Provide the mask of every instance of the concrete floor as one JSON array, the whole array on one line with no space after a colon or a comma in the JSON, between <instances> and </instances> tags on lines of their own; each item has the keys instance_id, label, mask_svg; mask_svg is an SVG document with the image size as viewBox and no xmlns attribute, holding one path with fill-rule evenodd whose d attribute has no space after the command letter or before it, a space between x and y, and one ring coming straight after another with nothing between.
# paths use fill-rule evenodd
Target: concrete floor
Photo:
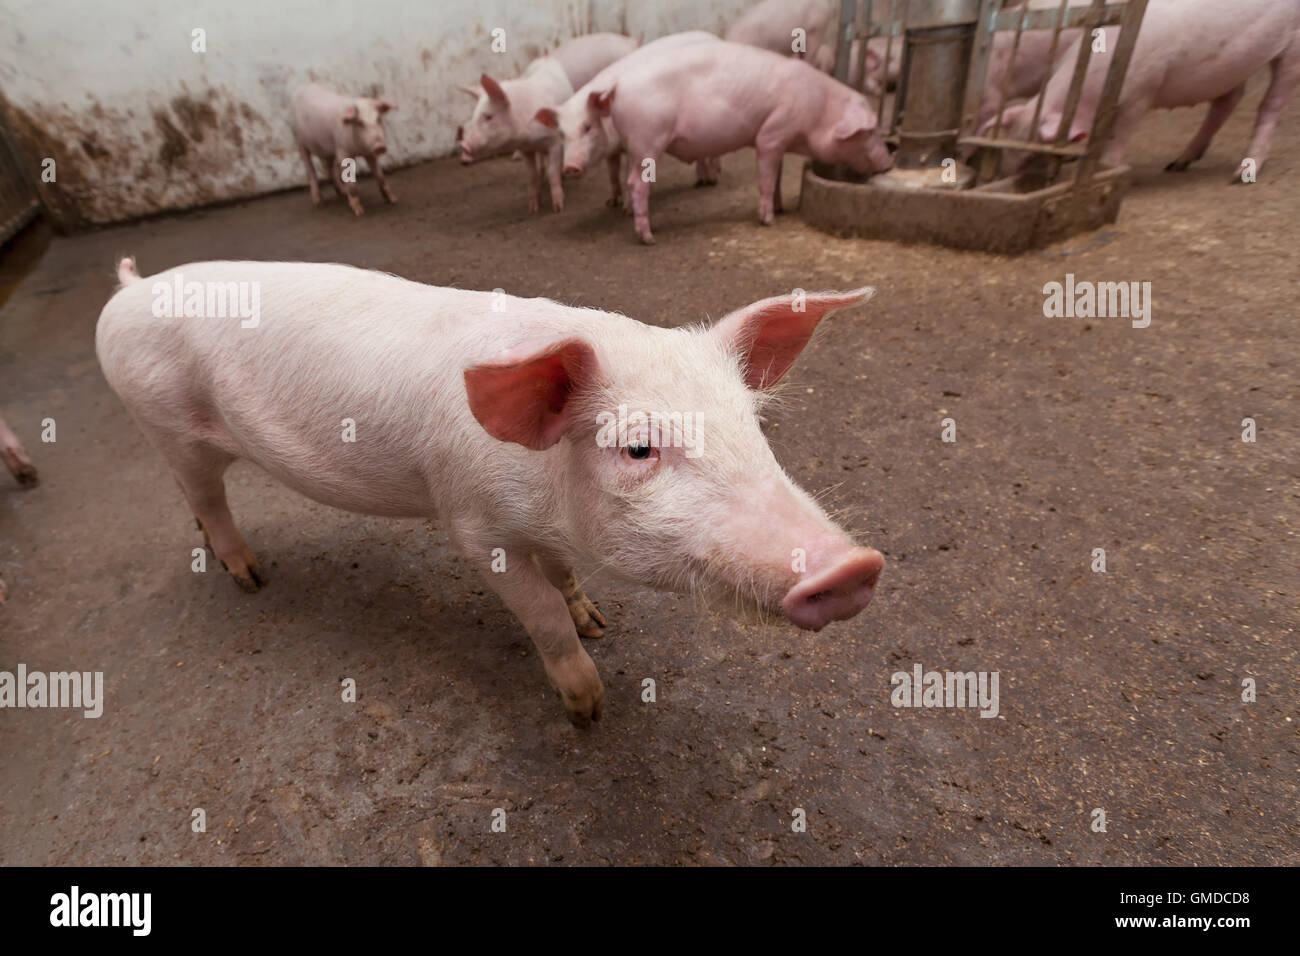
<instances>
[{"instance_id":1,"label":"concrete floor","mask_svg":"<svg viewBox=\"0 0 1300 956\"><path fill-rule=\"evenodd\" d=\"M564 215L528 215L520 164L437 162L393 174L399 205L383 207L366 181L367 216L356 222L338 201L314 210L302 191L50 241L29 237L4 261L0 326L0 406L35 458L43 482L32 491L0 483L0 564L11 598L0 610L0 669L103 670L108 701L98 721L55 710L0 711L0 863L431 863L1300 864L1297 818L1297 503L1300 462L1296 407L1300 104L1293 104L1259 184L1229 186L1261 89L1255 88L1200 165L1182 176L1160 171L1200 122L1201 110L1152 116L1134 145L1135 185L1115 226L1017 259L825 237L789 214L768 230L755 222L752 153L726 158L720 187L695 191L688 168L667 162L651 201L658 246L642 249L597 180L574 186ZM272 578L261 594L245 595L222 572L191 573L190 549L201 543L178 489L104 383L93 355L93 326L121 254L134 254L144 275L187 261L222 258L334 260L426 281L615 309L662 326L692 322L792 288L880 287L873 304L829 322L794 369L796 386L767 427L780 461L889 561L872 608L816 635L698 612L688 601L595 578L588 589L613 624L604 640L588 643L608 689L605 718L589 733L569 726L525 633L429 523L364 518L317 507L240 464L228 476L233 512ZM889 676L918 662L928 669L999 671L1002 714L892 708ZM1152 282L1153 323L1043 318L1043 285L1070 272L1083 280ZM940 442L940 419L958 421L958 443ZM358 703L340 701L342 677L357 679ZM1240 441L1242 418L1257 419L1258 443ZM641 703L642 678L658 681L658 703ZM57 443L39 441L44 417L57 419ZM1088 569L1096 547L1107 549L1108 573ZM1243 678L1258 682L1258 702L1241 702ZM490 832L493 808L507 811L507 832ZM791 832L792 809L807 811L807 833ZM191 832L193 809L206 810L207 833ZM789 162L785 191L797 196L798 165ZM1107 833L1090 828L1094 807L1106 811Z\"/></svg>"}]
</instances>

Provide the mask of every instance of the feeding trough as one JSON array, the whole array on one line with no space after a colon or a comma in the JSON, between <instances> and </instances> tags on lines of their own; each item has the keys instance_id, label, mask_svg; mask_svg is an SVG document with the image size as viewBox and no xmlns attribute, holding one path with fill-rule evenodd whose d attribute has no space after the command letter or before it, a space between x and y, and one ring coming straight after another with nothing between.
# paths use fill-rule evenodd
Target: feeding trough
<instances>
[{"instance_id":1,"label":"feeding trough","mask_svg":"<svg viewBox=\"0 0 1300 956\"><path fill-rule=\"evenodd\" d=\"M1115 220L1128 179L1129 166L1104 167L1098 160L1114 122L1119 95L1148 1L1064 0L1053 9L1003 8L998 0L842 0L836 51L836 78L862 91L867 86L866 51L871 50L882 64L899 63L895 93L886 96L882 83L878 106L879 129L895 152L895 169L866 180L844 167L809 161L804 170L800 209L808 223L836 235L930 242L956 247L1006 253L1020 253ZM1025 31L1050 31L1049 63L1073 41L1061 31L1082 27L1080 47L1058 131L1050 143L1038 138L1040 101L1027 139L1012 138L1001 126L1001 111L1010 103L1006 81L995 83L998 120L981 135L979 111L996 43L1014 64ZM1096 29L1118 26L1118 36L1102 35L1114 45L1091 131L1082 142L1069 142L1068 134L1081 98Z\"/></svg>"}]
</instances>

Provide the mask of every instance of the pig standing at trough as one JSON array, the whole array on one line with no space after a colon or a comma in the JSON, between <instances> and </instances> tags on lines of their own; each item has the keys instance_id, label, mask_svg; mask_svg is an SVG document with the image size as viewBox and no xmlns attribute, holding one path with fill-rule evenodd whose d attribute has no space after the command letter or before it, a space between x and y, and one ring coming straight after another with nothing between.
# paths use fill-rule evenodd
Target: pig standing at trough
<instances>
[{"instance_id":1,"label":"pig standing at trough","mask_svg":"<svg viewBox=\"0 0 1300 956\"><path fill-rule=\"evenodd\" d=\"M354 174L351 181L343 179L344 161L364 157L386 201L392 203L396 201L382 171L380 159L387 151L386 138L382 120L385 114L396 107L391 101L365 97L345 97L313 82L299 89L290 103L290 123L294 137L307 171L312 203L318 206L321 202L317 173L312 156L319 157L330 165L332 181L339 196L345 196L356 217L363 214Z\"/></svg>"},{"instance_id":2,"label":"pig standing at trough","mask_svg":"<svg viewBox=\"0 0 1300 956\"><path fill-rule=\"evenodd\" d=\"M856 545L780 468L759 426L758 411L827 313L866 301L872 289L769 298L731 313L710 328L657 328L614 313L563 306L547 300L508 298L499 310L492 294L434 287L330 263L196 262L141 280L129 258L119 265L120 288L104 307L96 329L96 349L105 377L149 440L166 459L213 551L244 589L257 590L263 574L228 508L222 473L241 457L313 500L350 511L396 517L439 518L453 542L525 626L574 724L584 725L601 714L604 686L578 635L599 636L604 620L577 583L575 565L601 566L639 584L687 593L760 614L782 614L798 627L813 630L857 614L867 606L884 562L878 551ZM155 316L155 295L181 276L188 283L257 283L262 308L255 328L236 319ZM340 419L356 421L356 441L341 441ZM664 428L691 415L693 428Z\"/></svg>"},{"instance_id":3,"label":"pig standing at trough","mask_svg":"<svg viewBox=\"0 0 1300 956\"><path fill-rule=\"evenodd\" d=\"M533 60L520 78L498 82L483 72L479 87L461 86L461 90L476 100L470 120L456 131L462 164L516 150L522 151L530 179L529 207L532 212L540 211L540 186L543 175L548 179L553 211L563 210L563 190L561 179L562 144L554 131L535 121L534 116L539 109L556 106L609 65L635 50L637 42L627 36L605 33L578 37L563 44L549 55Z\"/></svg>"},{"instance_id":4,"label":"pig standing at trough","mask_svg":"<svg viewBox=\"0 0 1300 956\"><path fill-rule=\"evenodd\" d=\"M692 163L753 145L757 151L760 222L770 224L781 205L779 176L783 154L792 152L848 166L865 175L890 168L893 160L877 130L876 114L864 96L802 62L743 44L722 41L675 47L652 59L621 70L612 87L587 99L585 129L608 118L628 154L627 184L631 193L637 234L646 245L654 242L649 220L650 171L664 153ZM565 142L565 167L591 162L581 135Z\"/></svg>"},{"instance_id":5,"label":"pig standing at trough","mask_svg":"<svg viewBox=\"0 0 1300 956\"><path fill-rule=\"evenodd\" d=\"M1259 105L1251 142L1232 179L1241 182L1249 160L1258 171L1267 159L1276 127L1287 101L1300 78L1300 0L1239 0L1230 4L1217 0L1151 0L1146 11L1120 96L1113 130L1100 156L1104 165L1122 164L1126 148L1147 110L1211 103L1205 121L1183 152L1165 168L1180 172L1203 156L1214 136L1239 103L1250 78L1266 66L1271 70L1270 83ZM1030 130L1038 97L1004 110L1002 116L1003 137L1053 142L1063 121L1069 85L1084 36L1061 56L1043 93L1038 130ZM1084 140L1092 128L1118 30L1106 27L1106 52L1091 54L1078 107L1066 137L1071 143ZM981 132L986 134L995 121L989 118Z\"/></svg>"}]
</instances>

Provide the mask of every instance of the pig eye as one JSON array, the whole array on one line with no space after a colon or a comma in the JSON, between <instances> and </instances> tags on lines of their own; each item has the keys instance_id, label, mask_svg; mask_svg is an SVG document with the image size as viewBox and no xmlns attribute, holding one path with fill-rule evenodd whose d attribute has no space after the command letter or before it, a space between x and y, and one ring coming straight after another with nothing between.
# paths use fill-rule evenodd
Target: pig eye
<instances>
[{"instance_id":1,"label":"pig eye","mask_svg":"<svg viewBox=\"0 0 1300 956\"><path fill-rule=\"evenodd\" d=\"M583 127L582 132L586 133L591 130L591 123L586 123Z\"/></svg>"},{"instance_id":2,"label":"pig eye","mask_svg":"<svg viewBox=\"0 0 1300 956\"><path fill-rule=\"evenodd\" d=\"M653 458L657 459L659 454L657 449L645 442L634 442L624 447L623 452L630 460L641 461L649 460Z\"/></svg>"},{"instance_id":3,"label":"pig eye","mask_svg":"<svg viewBox=\"0 0 1300 956\"><path fill-rule=\"evenodd\" d=\"M493 116L491 113L485 113L483 117L485 121L489 121L492 120Z\"/></svg>"}]
</instances>

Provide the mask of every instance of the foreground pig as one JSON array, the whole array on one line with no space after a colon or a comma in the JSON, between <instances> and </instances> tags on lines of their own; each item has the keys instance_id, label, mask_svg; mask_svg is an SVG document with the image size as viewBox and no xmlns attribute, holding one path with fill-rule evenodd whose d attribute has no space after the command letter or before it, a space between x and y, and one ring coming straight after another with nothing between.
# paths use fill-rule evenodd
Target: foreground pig
<instances>
[{"instance_id":1,"label":"foreground pig","mask_svg":"<svg viewBox=\"0 0 1300 956\"><path fill-rule=\"evenodd\" d=\"M396 107L391 101L365 97L348 97L340 95L319 84L313 83L302 87L293 96L290 107L290 123L297 146L307 171L312 202L318 206L321 202L317 173L312 156L318 157L330 165L332 181L339 195L346 196L349 206L357 217L363 214L354 175L350 183L343 178L344 161L364 156L386 202L396 201L382 171L380 159L387 151L383 116Z\"/></svg>"},{"instance_id":2,"label":"foreground pig","mask_svg":"<svg viewBox=\"0 0 1300 956\"><path fill-rule=\"evenodd\" d=\"M1036 95L1052 71L1054 55L1058 60L1082 34L1082 28L1062 29L1054 52L1052 46L1053 29L1023 30L1017 47L1014 31L998 31L994 34L977 122L983 124L996 114L1002 99L1002 87L1006 85L1006 102ZM1033 10L1060 10L1060 0L1029 0L1027 6ZM1016 57L1012 61L1013 46Z\"/></svg>"},{"instance_id":3,"label":"foreground pig","mask_svg":"<svg viewBox=\"0 0 1300 956\"><path fill-rule=\"evenodd\" d=\"M468 122L456 131L462 164L518 150L522 152L530 178L529 206L532 213L540 210L540 183L545 176L549 185L553 211L563 210L563 190L561 180L561 143L555 132L533 119L538 110L557 106L604 68L635 50L637 41L623 35L606 33L578 37L563 44L550 55L533 60L520 78L498 82L484 72L477 87L461 86L461 90L475 100L474 110Z\"/></svg>"},{"instance_id":4,"label":"foreground pig","mask_svg":"<svg viewBox=\"0 0 1300 956\"><path fill-rule=\"evenodd\" d=\"M458 548L525 626L574 724L584 725L601 714L604 686L578 635L599 636L604 620L576 581L575 566L606 567L639 584L692 593L724 606L783 616L800 628L815 630L865 609L884 563L879 552L855 544L779 467L759 426L758 411L827 313L865 301L872 289L768 299L731 313L710 328L656 328L615 313L425 285L330 263L195 262L140 280L130 259L118 266L122 283L98 319L95 347L107 381L171 468L213 550L243 589L256 591L264 576L228 508L222 475L240 457L317 502L360 513L438 519ZM245 283L260 290L260 316L252 328L237 319L155 317L156 296L181 277L186 285ZM342 441L342 419L355 421L355 441Z\"/></svg>"},{"instance_id":5,"label":"foreground pig","mask_svg":"<svg viewBox=\"0 0 1300 956\"><path fill-rule=\"evenodd\" d=\"M562 146L564 175L570 178L577 177L603 160L607 163L611 190L608 206L619 206L621 189L619 170L624 145L608 117L608 110L600 110L598 105L624 74L640 69L651 68L675 49L720 41L715 35L704 31L687 31L666 36L646 44L598 73L558 106L539 110L535 117L538 123L557 133ZM711 185L717 182L718 162L712 157L697 162L697 185Z\"/></svg>"},{"instance_id":6,"label":"foreground pig","mask_svg":"<svg viewBox=\"0 0 1300 956\"><path fill-rule=\"evenodd\" d=\"M770 225L780 204L780 170L783 153L793 152L831 163L845 164L864 175L890 168L893 161L877 130L876 116L865 97L803 62L746 45L722 41L674 48L655 60L622 72L613 87L588 99L589 125L607 118L627 150L629 184L638 236L648 245L654 242L649 220L650 170L665 152L689 163L754 145L757 152L760 221ZM580 140L565 141L565 166L586 163Z\"/></svg>"},{"instance_id":7,"label":"foreground pig","mask_svg":"<svg viewBox=\"0 0 1300 956\"><path fill-rule=\"evenodd\" d=\"M1241 100L1248 80L1267 65L1271 68L1269 87L1259 105L1252 140L1234 176L1240 182L1249 162L1262 169L1287 100L1300 78L1300 0L1242 0L1228 5L1219 0L1152 0L1147 7L1121 94L1112 133L1100 156L1104 165L1122 164L1127 145L1148 109L1212 104L1199 131L1167 169L1182 171L1203 155L1216 133ZM1003 111L1002 136L1021 139L1055 140L1064 115L1065 103L1080 44L1091 39L1083 37L1061 56L1042 95L1043 102L1038 131L1030 130L1037 98ZM1092 128L1109 63L1118 38L1117 28L1106 28L1106 52L1091 55L1079 105L1067 137L1072 143L1084 140ZM985 132L995 123L991 118L984 126Z\"/></svg>"}]
</instances>

